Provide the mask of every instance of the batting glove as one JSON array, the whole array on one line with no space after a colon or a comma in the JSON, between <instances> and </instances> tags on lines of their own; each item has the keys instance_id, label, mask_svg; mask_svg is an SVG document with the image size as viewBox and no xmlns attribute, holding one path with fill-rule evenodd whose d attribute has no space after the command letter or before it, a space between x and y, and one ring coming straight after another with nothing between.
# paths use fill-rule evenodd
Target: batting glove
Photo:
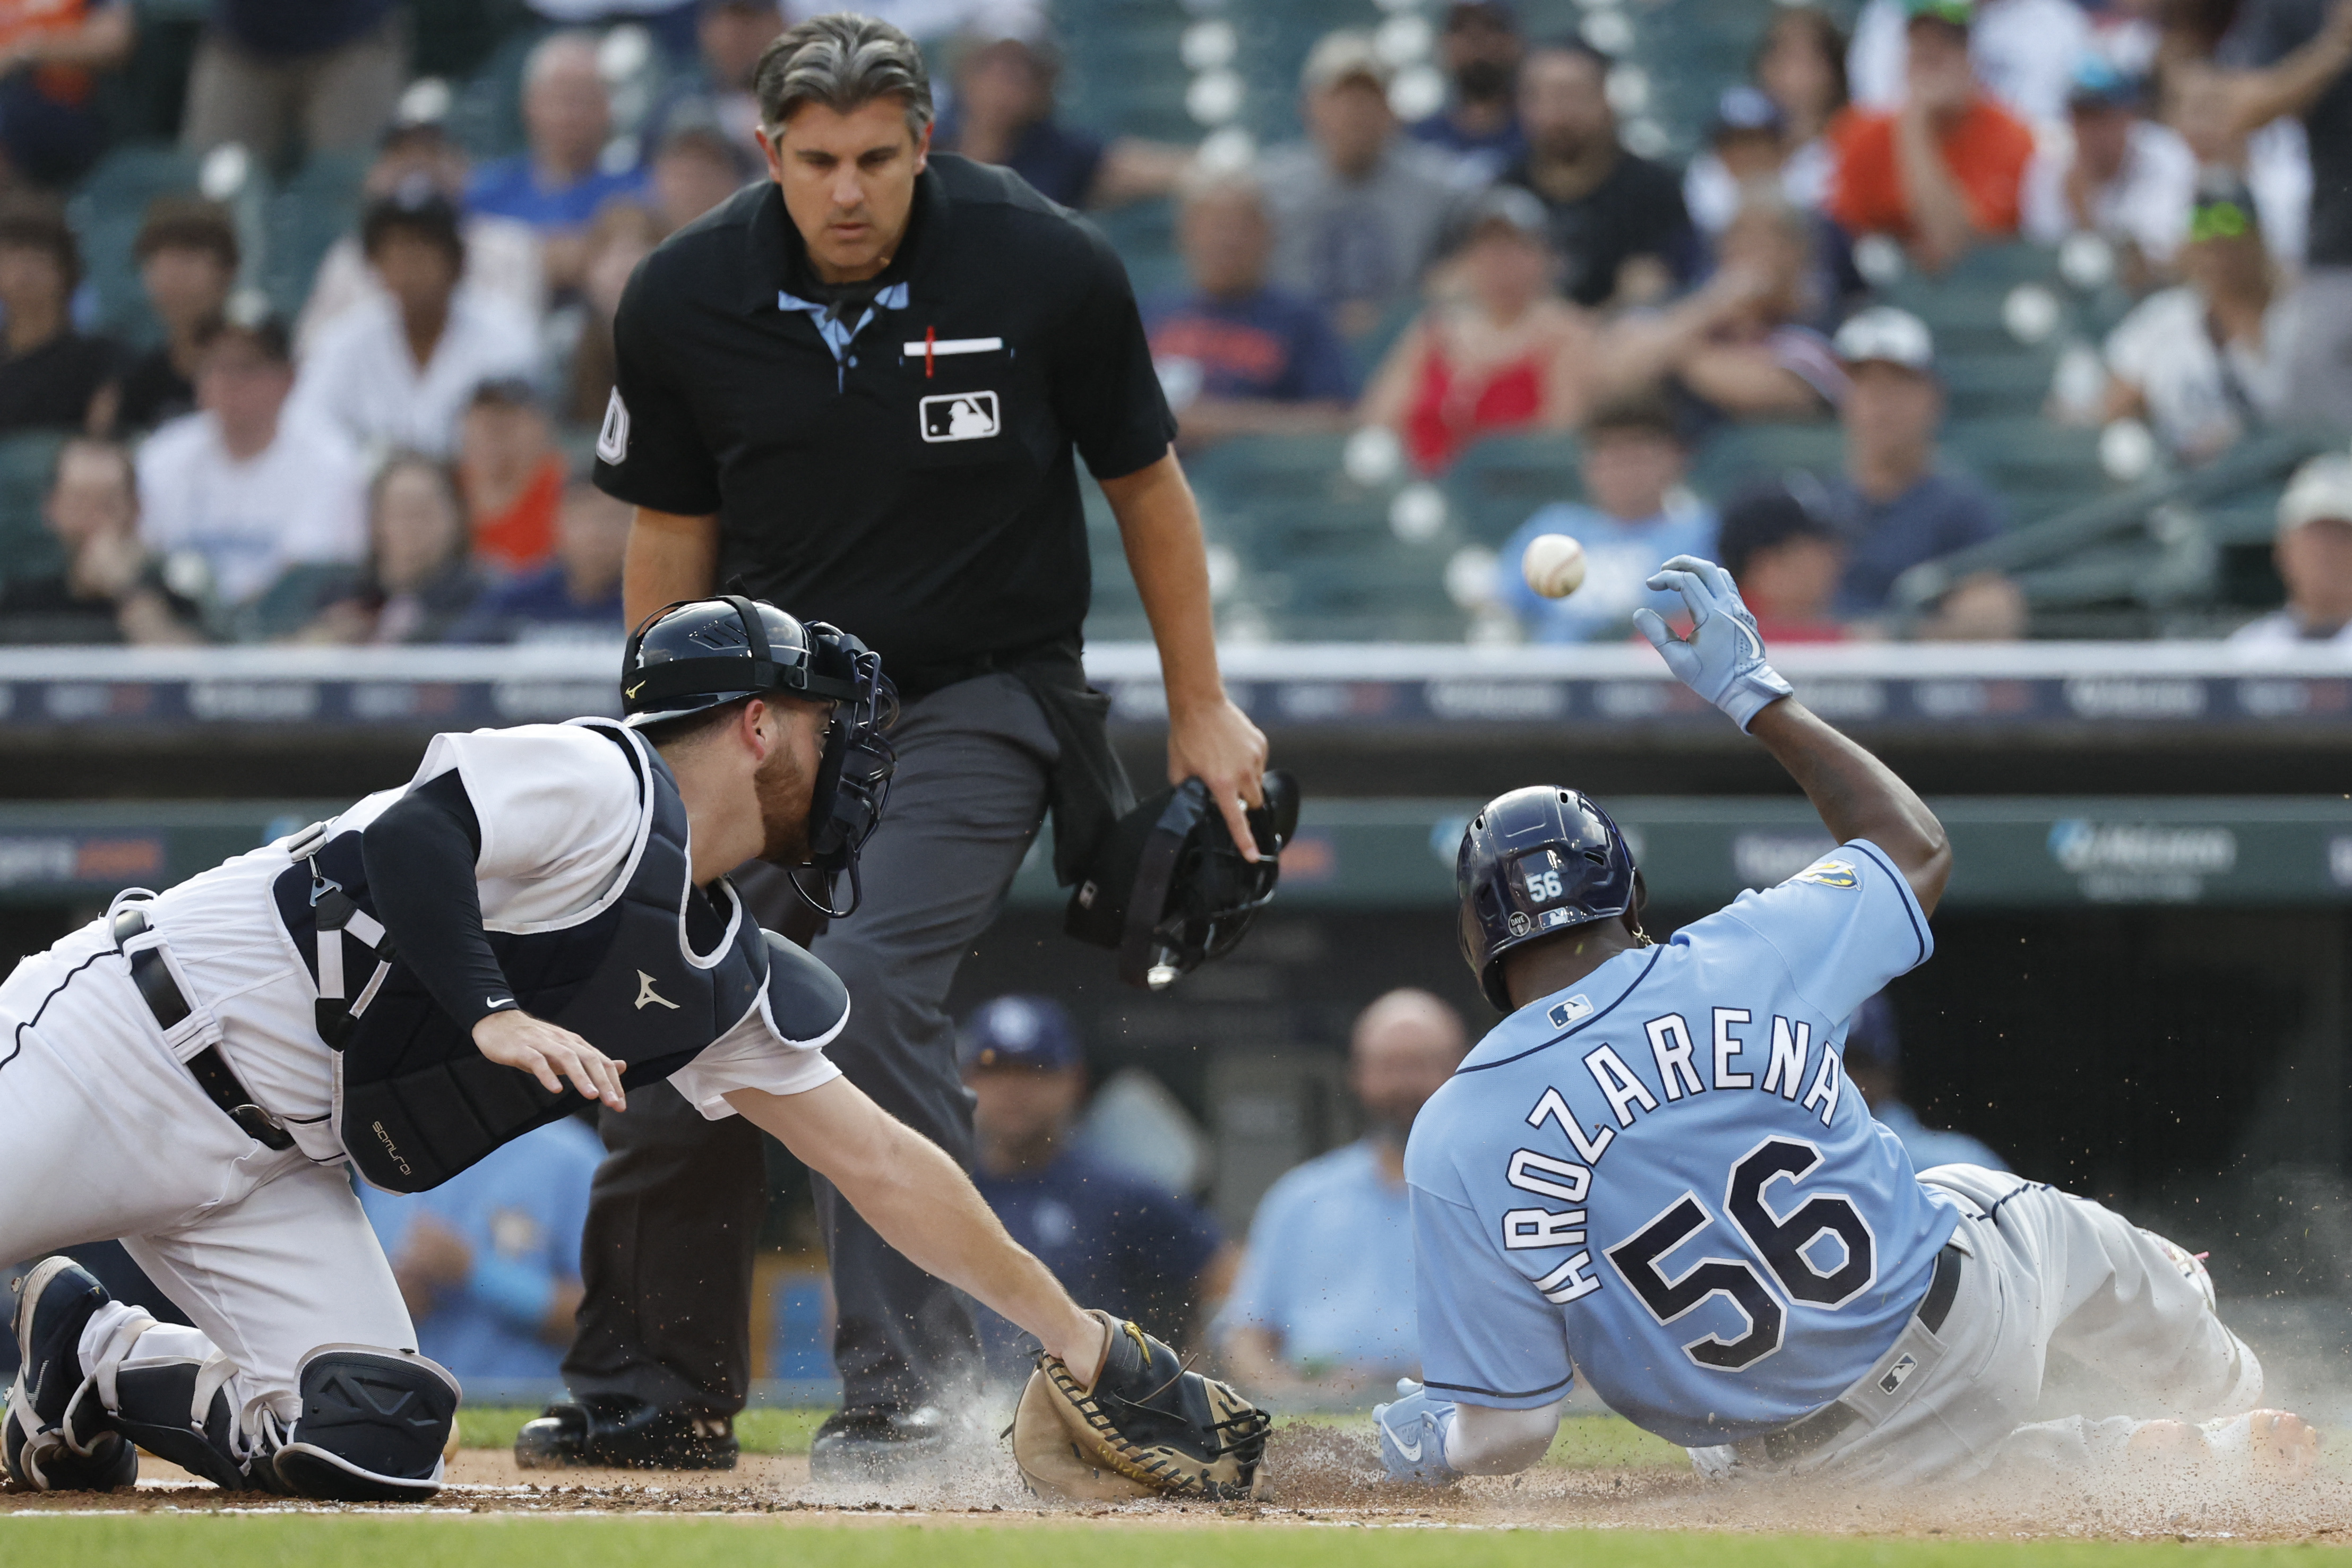
<instances>
[{"instance_id":1,"label":"batting glove","mask_svg":"<svg viewBox=\"0 0 2352 1568\"><path fill-rule=\"evenodd\" d=\"M1376 1405L1373 1412L1382 1460L1391 1479L1436 1486L1447 1485L1461 1478L1445 1458L1446 1443L1455 1418L1455 1406L1450 1402L1432 1397L1421 1384L1410 1379L1400 1379L1396 1386L1401 1396L1395 1403Z\"/></svg>"},{"instance_id":2,"label":"batting glove","mask_svg":"<svg viewBox=\"0 0 2352 1568\"><path fill-rule=\"evenodd\" d=\"M1687 554L1672 557L1646 582L1651 590L1679 592L1694 617L1694 628L1688 640L1674 636L1657 612L1644 606L1633 612L1633 626L1658 649L1675 676L1747 731L1756 714L1771 702L1792 694L1790 685L1769 666L1756 621L1744 604L1730 575L1717 564Z\"/></svg>"}]
</instances>

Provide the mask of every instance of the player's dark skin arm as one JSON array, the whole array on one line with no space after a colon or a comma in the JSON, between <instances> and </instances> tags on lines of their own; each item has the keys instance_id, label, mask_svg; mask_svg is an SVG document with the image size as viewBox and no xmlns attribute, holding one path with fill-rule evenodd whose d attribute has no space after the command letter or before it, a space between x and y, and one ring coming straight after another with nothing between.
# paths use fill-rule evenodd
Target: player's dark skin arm
<instances>
[{"instance_id":1,"label":"player's dark skin arm","mask_svg":"<svg viewBox=\"0 0 2352 1568\"><path fill-rule=\"evenodd\" d=\"M1759 711L1748 728L1804 791L1826 826L1840 843L1864 838L1885 853L1908 882L1925 913L1934 913L1952 868L1950 846L1941 824L1919 796L1885 764L1791 698L1782 698Z\"/></svg>"}]
</instances>

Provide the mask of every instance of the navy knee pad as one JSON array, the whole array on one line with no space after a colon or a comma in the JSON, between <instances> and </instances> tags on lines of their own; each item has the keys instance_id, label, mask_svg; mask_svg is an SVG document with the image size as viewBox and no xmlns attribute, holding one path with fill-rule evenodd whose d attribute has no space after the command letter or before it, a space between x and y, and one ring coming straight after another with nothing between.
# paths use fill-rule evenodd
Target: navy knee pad
<instances>
[{"instance_id":1,"label":"navy knee pad","mask_svg":"<svg viewBox=\"0 0 2352 1568\"><path fill-rule=\"evenodd\" d=\"M276 1479L287 1489L305 1497L350 1501L415 1500L432 1496L441 1485L443 1454L460 1399L459 1384L444 1368L421 1355L363 1346L330 1344L310 1352L297 1372L301 1414L275 1456Z\"/></svg>"}]
</instances>

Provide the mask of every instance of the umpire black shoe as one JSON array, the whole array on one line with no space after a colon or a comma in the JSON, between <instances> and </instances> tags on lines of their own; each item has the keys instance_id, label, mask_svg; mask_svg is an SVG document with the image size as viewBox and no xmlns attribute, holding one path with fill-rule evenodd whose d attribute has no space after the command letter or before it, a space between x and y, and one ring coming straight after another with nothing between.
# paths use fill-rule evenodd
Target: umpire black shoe
<instances>
[{"instance_id":1,"label":"umpire black shoe","mask_svg":"<svg viewBox=\"0 0 2352 1568\"><path fill-rule=\"evenodd\" d=\"M20 1486L40 1489L107 1490L132 1483L137 1470L136 1450L118 1434L102 1426L103 1412L94 1395L69 1409L86 1380L79 1362L79 1340L90 1318L111 1299L102 1285L73 1259L58 1255L37 1263L15 1287L18 1296L12 1326L22 1361L7 1396L5 1421L0 1421L0 1454L9 1476Z\"/></svg>"},{"instance_id":2,"label":"umpire black shoe","mask_svg":"<svg viewBox=\"0 0 2352 1568\"><path fill-rule=\"evenodd\" d=\"M810 1470L812 1480L857 1482L887 1478L939 1456L948 1447L949 1428L944 1413L938 1406L926 1405L911 1410L866 1408L835 1412L821 1425L811 1444Z\"/></svg>"},{"instance_id":3,"label":"umpire black shoe","mask_svg":"<svg viewBox=\"0 0 2352 1568\"><path fill-rule=\"evenodd\" d=\"M626 1395L591 1394L577 1401L555 1404L520 1429L514 1447L516 1464L521 1468L550 1468L577 1466L683 1470L733 1469L740 1453L730 1417L663 1407Z\"/></svg>"}]
</instances>

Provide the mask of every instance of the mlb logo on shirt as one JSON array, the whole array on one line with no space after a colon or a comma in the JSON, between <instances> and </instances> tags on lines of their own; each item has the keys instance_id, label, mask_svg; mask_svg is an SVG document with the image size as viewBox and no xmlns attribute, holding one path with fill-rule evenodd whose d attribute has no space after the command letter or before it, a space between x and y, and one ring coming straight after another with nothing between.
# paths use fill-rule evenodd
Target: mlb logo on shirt
<instances>
[{"instance_id":1,"label":"mlb logo on shirt","mask_svg":"<svg viewBox=\"0 0 2352 1568\"><path fill-rule=\"evenodd\" d=\"M1593 1012L1593 1006L1584 995L1577 994L1550 1009L1548 1015L1549 1020L1554 1027L1565 1027L1588 1016Z\"/></svg>"},{"instance_id":2,"label":"mlb logo on shirt","mask_svg":"<svg viewBox=\"0 0 2352 1568\"><path fill-rule=\"evenodd\" d=\"M953 442L991 437L1001 433L998 396L992 390L927 396L919 402L921 435L926 443Z\"/></svg>"},{"instance_id":3,"label":"mlb logo on shirt","mask_svg":"<svg viewBox=\"0 0 2352 1568\"><path fill-rule=\"evenodd\" d=\"M1890 1395L1895 1394L1919 1364L1915 1357L1906 1352L1880 1380L1881 1392Z\"/></svg>"}]
</instances>

